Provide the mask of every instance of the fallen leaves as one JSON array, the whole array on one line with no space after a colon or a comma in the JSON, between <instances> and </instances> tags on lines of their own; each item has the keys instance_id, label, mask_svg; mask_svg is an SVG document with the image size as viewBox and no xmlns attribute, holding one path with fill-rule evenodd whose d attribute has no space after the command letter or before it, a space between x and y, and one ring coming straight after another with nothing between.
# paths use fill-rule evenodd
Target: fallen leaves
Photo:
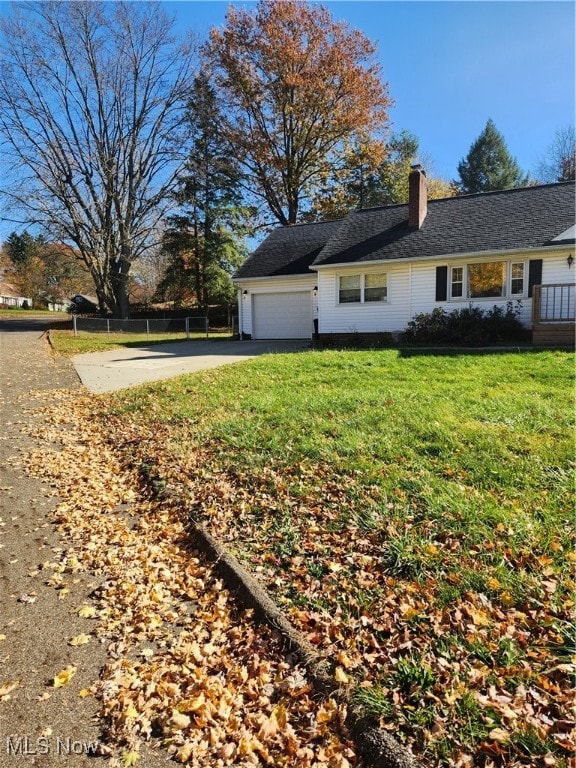
<instances>
[{"instance_id":1,"label":"fallen leaves","mask_svg":"<svg viewBox=\"0 0 576 768\"><path fill-rule=\"evenodd\" d=\"M70 665L56 675L53 679L53 688L60 688L68 685L77 672L77 667L73 665Z\"/></svg>"},{"instance_id":2,"label":"fallen leaves","mask_svg":"<svg viewBox=\"0 0 576 768\"><path fill-rule=\"evenodd\" d=\"M30 604L36 603L37 597L35 594L23 594L18 598L18 602Z\"/></svg>"},{"instance_id":3,"label":"fallen leaves","mask_svg":"<svg viewBox=\"0 0 576 768\"><path fill-rule=\"evenodd\" d=\"M54 512L58 528L70 545L41 566L48 585L67 595L75 574L88 570L98 577L100 584L92 594L93 604L82 604L70 610L79 617L90 621L90 632L81 632L68 640L69 645L78 650L96 640L107 644L109 661L100 679L78 693L97 696L110 744L123 745L118 758L122 765L135 765L140 758L140 743L157 736L177 761L194 765L260 765L345 768L359 764L345 731L343 706L317 698L304 670L284 654L281 639L269 629L255 625L251 611L240 611L231 595L198 554L188 548L185 509L166 500L157 500L141 493L137 474L123 463L104 426L95 421L93 400L59 393L59 406L45 408L34 428L49 445L61 445L61 450L42 449L23 458L27 471L44 479L62 499ZM53 689L68 685L82 665L79 659L53 677ZM341 670L354 662L342 654Z\"/></svg>"},{"instance_id":4,"label":"fallen leaves","mask_svg":"<svg viewBox=\"0 0 576 768\"><path fill-rule=\"evenodd\" d=\"M574 747L569 676L573 668L567 626L575 604L566 587L570 577L558 576L558 560L573 561L567 545L557 540L553 562L535 547L512 547L510 541L525 522L519 507L510 514L515 523L494 525L494 538L467 546L465 530L453 536L429 515L429 509L440 502L426 488L426 476L384 494L378 485L314 462L247 467L228 462L216 440L191 450L183 424L172 441L172 427L151 421L149 412L136 424L128 411L119 419L103 417L93 399L84 403L68 400L62 409L46 411L45 435L48 442L64 441L64 456L44 451L30 465L65 497L57 512L59 526L70 536L72 550L50 567L53 586L62 590L80 561L103 578L94 597L92 635L108 645L110 659L98 692L111 739L127 744L127 755L138 754L138 742L158 735L178 762L202 765L348 765L357 761L342 729L343 707L332 700L316 700L304 670L285 660L273 634L255 629L249 614L239 614L229 594L196 554L187 550L186 521L180 511L189 509L250 564L298 628L332 664L332 678L341 685L359 682L385 727L398 734L420 755L442 746L444 766L523 766L566 765ZM137 493L139 473L146 474L159 497ZM456 478L450 488L455 494L476 496ZM521 579L526 596L520 600L516 586ZM448 499L443 514L452 514L452 499Z\"/></svg>"},{"instance_id":5,"label":"fallen leaves","mask_svg":"<svg viewBox=\"0 0 576 768\"><path fill-rule=\"evenodd\" d=\"M349 683L350 679L342 667L337 667L334 673L334 678L338 683L345 684Z\"/></svg>"},{"instance_id":6,"label":"fallen leaves","mask_svg":"<svg viewBox=\"0 0 576 768\"><path fill-rule=\"evenodd\" d=\"M22 680L15 680L6 682L0 685L0 701L8 701L10 698L10 694L16 689L22 685Z\"/></svg>"},{"instance_id":7,"label":"fallen leaves","mask_svg":"<svg viewBox=\"0 0 576 768\"><path fill-rule=\"evenodd\" d=\"M466 534L461 529L455 536L428 515L427 505L438 504L421 479L416 486L425 490L398 487L386 497L378 485L363 485L361 476L341 474L337 468L305 461L292 465L273 460L266 466L247 466L230 458L216 440L194 447L194 433L184 424L168 425L130 416L111 421L109 427L120 452L145 471L154 487L185 505L256 572L296 626L332 664L332 678L341 685L359 684L381 719L381 725L399 734L418 753L433 754L438 744L445 755L443 766L471 766L475 753L486 755L486 768L498 759L510 767L553 765L518 748L526 729L558 752L558 761L571 752L566 746L570 738L557 739L558 722L567 717L572 698L569 680L572 663L554 663L554 646L567 647L553 627L565 627L573 610L569 572L558 578L558 556L566 557L564 546L556 541L554 563L535 546L512 549L510 542L524 524L520 509L514 510L515 524L495 524L493 539L466 546ZM477 496L476 490L458 483L452 489L459 494ZM538 688L547 695L539 699L532 694ZM446 514L451 514L451 502L446 504Z\"/></svg>"},{"instance_id":8,"label":"fallen leaves","mask_svg":"<svg viewBox=\"0 0 576 768\"><path fill-rule=\"evenodd\" d=\"M90 641L90 636L84 633L80 633L80 634L70 639L69 644L72 646L76 647L88 644Z\"/></svg>"},{"instance_id":9,"label":"fallen leaves","mask_svg":"<svg viewBox=\"0 0 576 768\"><path fill-rule=\"evenodd\" d=\"M128 767L136 765L140 758L140 754L136 751L131 751L122 753L122 765Z\"/></svg>"}]
</instances>

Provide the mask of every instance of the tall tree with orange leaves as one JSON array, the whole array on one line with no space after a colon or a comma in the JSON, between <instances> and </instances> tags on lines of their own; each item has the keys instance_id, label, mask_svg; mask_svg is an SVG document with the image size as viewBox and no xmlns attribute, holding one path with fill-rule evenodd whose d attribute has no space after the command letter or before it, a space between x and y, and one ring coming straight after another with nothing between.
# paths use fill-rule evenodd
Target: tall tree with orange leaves
<instances>
[{"instance_id":1,"label":"tall tree with orange leaves","mask_svg":"<svg viewBox=\"0 0 576 768\"><path fill-rule=\"evenodd\" d=\"M375 152L382 152L391 101L375 53L375 46L362 32L351 29L346 22L335 21L325 7L297 0L260 0L255 9L230 8L224 27L213 29L205 51L226 115L224 128L230 147L243 166L247 187L281 225L292 224L298 221L319 180L325 177L331 165L338 162L343 148L356 140L363 143L370 139Z\"/></svg>"}]
</instances>

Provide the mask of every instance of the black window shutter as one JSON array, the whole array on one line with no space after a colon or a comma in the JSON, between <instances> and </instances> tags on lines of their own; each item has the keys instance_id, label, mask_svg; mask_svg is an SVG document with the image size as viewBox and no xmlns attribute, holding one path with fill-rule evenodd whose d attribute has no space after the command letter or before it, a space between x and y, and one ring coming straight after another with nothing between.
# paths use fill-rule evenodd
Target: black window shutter
<instances>
[{"instance_id":1,"label":"black window shutter","mask_svg":"<svg viewBox=\"0 0 576 768\"><path fill-rule=\"evenodd\" d=\"M529 260L528 290L528 297L532 297L534 285L540 285L542 280L542 268L543 260L541 259Z\"/></svg>"},{"instance_id":2,"label":"black window shutter","mask_svg":"<svg viewBox=\"0 0 576 768\"><path fill-rule=\"evenodd\" d=\"M436 268L436 301L447 301L447 292L448 270L448 266L440 266Z\"/></svg>"}]
</instances>

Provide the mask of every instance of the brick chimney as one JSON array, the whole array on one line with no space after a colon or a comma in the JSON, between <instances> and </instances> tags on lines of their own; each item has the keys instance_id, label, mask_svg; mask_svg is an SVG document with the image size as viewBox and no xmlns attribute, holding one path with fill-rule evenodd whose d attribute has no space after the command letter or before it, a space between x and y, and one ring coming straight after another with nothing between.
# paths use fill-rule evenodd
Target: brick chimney
<instances>
[{"instance_id":1,"label":"brick chimney","mask_svg":"<svg viewBox=\"0 0 576 768\"><path fill-rule=\"evenodd\" d=\"M424 170L421 165L413 165L409 175L409 217L408 221L409 227L419 229L421 228L427 213L427 190L426 175Z\"/></svg>"}]
</instances>

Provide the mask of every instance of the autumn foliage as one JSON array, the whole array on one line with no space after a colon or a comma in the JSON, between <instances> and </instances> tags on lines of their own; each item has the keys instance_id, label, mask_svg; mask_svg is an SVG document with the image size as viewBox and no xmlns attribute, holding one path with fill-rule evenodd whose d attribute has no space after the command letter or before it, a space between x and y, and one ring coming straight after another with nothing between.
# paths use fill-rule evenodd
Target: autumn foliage
<instances>
[{"instance_id":1,"label":"autumn foliage","mask_svg":"<svg viewBox=\"0 0 576 768\"><path fill-rule=\"evenodd\" d=\"M375 47L361 32L350 29L346 23L334 21L325 7L290 0L282 1L262 0L254 11L230 8L224 28L213 30L205 53L216 75L216 80L228 117L225 127L230 145L240 159L247 175L247 185L282 225L297 222L302 204L330 163L335 162L346 141L364 135L382 135L387 125L387 111L390 105L387 86L381 79L381 69L374 59Z\"/></svg>"}]
</instances>

